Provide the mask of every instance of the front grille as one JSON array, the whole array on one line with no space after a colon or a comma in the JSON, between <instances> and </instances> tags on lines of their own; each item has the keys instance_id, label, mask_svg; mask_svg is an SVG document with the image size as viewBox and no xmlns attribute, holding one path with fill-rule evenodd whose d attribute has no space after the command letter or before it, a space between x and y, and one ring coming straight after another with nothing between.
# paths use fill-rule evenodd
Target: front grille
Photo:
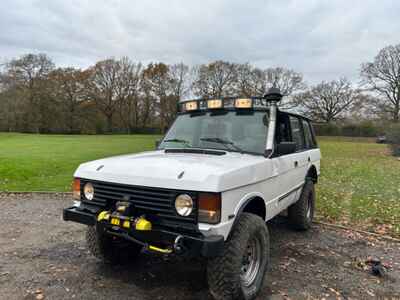
<instances>
[{"instance_id":1,"label":"front grille","mask_svg":"<svg viewBox=\"0 0 400 300\"><path fill-rule=\"evenodd\" d=\"M149 187L127 185L96 181L90 181L94 187L94 199L89 203L97 204L106 207L111 207L118 201L128 201L134 204L135 215L145 214L150 219L158 223L163 223L167 222L172 223L178 223L195 224L197 221L197 198L195 193L186 191L175 190ZM194 208L191 214L187 217L183 217L177 214L175 209L174 202L175 198L182 193L189 194L194 200ZM81 179L81 191L83 190L83 186L90 180ZM83 193L81 193L83 198L84 201Z\"/></svg>"}]
</instances>

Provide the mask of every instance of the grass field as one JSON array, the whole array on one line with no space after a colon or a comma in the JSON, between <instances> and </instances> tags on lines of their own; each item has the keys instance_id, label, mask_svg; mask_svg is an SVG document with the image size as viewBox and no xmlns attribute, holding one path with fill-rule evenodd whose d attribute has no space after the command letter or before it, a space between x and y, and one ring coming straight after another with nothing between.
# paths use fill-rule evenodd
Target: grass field
<instances>
[{"instance_id":1,"label":"grass field","mask_svg":"<svg viewBox=\"0 0 400 300\"><path fill-rule=\"evenodd\" d=\"M158 136L150 135L86 135L42 135L14 134L0 133L0 191L69 191L71 187L71 181L73 173L80 163L96 159L114 155L137 152L153 149Z\"/></svg>"},{"instance_id":2,"label":"grass field","mask_svg":"<svg viewBox=\"0 0 400 300\"><path fill-rule=\"evenodd\" d=\"M360 228L389 234L400 237L400 161L390 156L385 145L376 144L366 139L326 138L318 138L323 155L322 166L322 174L318 186L318 219L350 225L356 225ZM145 135L95 136L35 135L0 133L0 191L69 191L72 175L77 166L82 162L113 155L136 152L152 149L157 136Z\"/></svg>"}]
</instances>

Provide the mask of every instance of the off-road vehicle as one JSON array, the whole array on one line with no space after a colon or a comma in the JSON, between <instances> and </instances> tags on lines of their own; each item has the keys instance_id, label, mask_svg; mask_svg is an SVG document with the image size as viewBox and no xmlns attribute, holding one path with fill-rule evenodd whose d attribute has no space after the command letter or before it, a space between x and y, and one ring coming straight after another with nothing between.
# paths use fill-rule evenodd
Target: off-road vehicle
<instances>
[{"instance_id":1,"label":"off-road vehicle","mask_svg":"<svg viewBox=\"0 0 400 300\"><path fill-rule=\"evenodd\" d=\"M311 226L314 213L315 194L314 187L318 179L320 167L320 154L311 124L308 119L295 114L280 111L277 106L282 97L278 90L272 88L264 97L203 99L179 102L179 112L176 119L155 151L119 156L81 164L74 175L73 195L77 199L75 205L64 210L63 219L88 225L86 237L88 246L93 255L107 262L116 263L123 253L133 257L144 251L178 255L197 256L207 258L208 283L211 294L217 299L253 299L259 291L270 263L270 240L266 222L287 209L288 219L296 229L305 230Z\"/></svg>"}]
</instances>

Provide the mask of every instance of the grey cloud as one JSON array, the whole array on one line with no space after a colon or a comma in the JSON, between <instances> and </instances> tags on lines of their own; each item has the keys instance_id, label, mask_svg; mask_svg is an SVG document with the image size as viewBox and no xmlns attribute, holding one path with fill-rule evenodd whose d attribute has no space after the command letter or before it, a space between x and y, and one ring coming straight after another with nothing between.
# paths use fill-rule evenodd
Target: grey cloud
<instances>
[{"instance_id":1,"label":"grey cloud","mask_svg":"<svg viewBox=\"0 0 400 300\"><path fill-rule=\"evenodd\" d=\"M86 67L105 57L126 55L135 60L148 61L183 62L190 64L202 63L217 59L239 62L250 62L261 67L284 66L304 73L307 81L314 82L345 76L356 81L360 64L373 58L379 49L389 44L399 44L398 34L400 27L400 20L396 15L400 8L400 3L396 1L272 1L254 0L250 1L216 0L199 1L159 0L147 1L49 0L33 1L3 1L0 13L0 57L14 57L27 52L46 52L59 64Z\"/></svg>"}]
</instances>

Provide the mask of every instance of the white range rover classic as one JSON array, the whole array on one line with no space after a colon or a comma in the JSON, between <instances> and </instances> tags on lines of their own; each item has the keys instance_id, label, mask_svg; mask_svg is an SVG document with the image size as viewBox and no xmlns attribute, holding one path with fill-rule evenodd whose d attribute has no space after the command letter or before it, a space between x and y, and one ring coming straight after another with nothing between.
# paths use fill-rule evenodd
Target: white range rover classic
<instances>
[{"instance_id":1,"label":"white range rover classic","mask_svg":"<svg viewBox=\"0 0 400 300\"><path fill-rule=\"evenodd\" d=\"M310 228L314 214L315 200L314 186L320 173L320 153L310 121L306 118L278 110L277 103L283 98L278 89L271 89L264 97L204 99L181 102L177 118L155 151L120 156L84 163L75 171L73 190L75 205L64 210L63 219L88 225L86 237L88 246L93 255L109 263L133 258L143 251L158 253L206 257L208 283L211 294L217 299L254 299L261 288L270 262L270 242L266 222L287 209L288 220L296 229L305 230Z\"/></svg>"}]
</instances>

